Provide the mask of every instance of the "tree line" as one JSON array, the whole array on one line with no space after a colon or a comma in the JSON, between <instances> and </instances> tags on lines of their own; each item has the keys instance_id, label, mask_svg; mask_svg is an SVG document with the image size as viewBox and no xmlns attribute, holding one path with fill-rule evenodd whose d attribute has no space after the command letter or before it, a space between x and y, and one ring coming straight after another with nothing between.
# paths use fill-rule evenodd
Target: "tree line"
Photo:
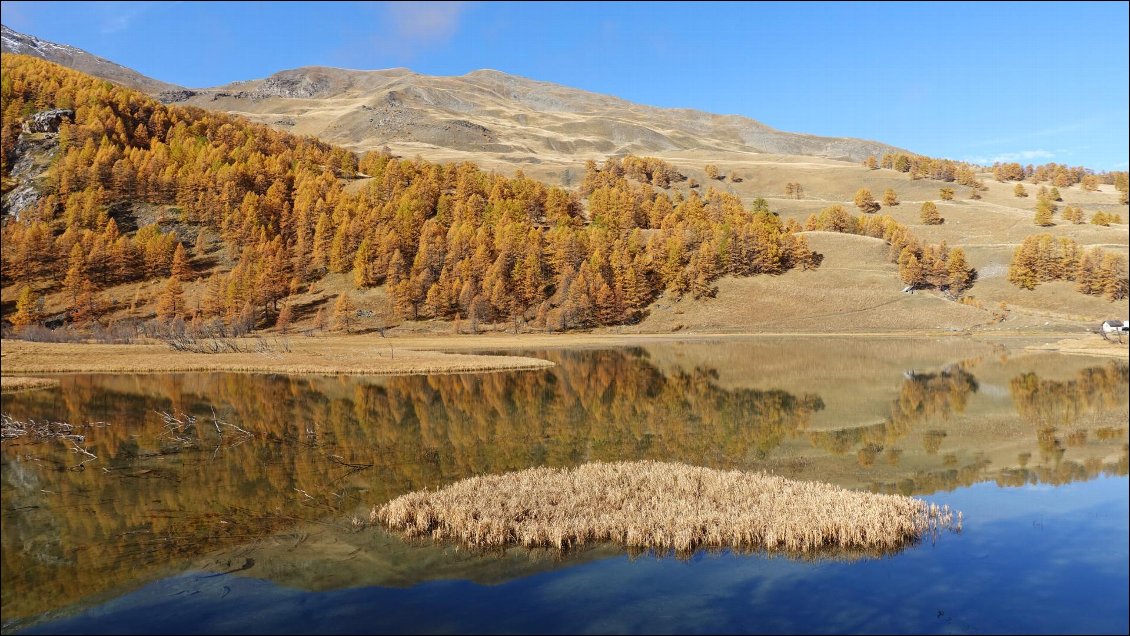
<instances>
[{"instance_id":1,"label":"tree line","mask_svg":"<svg viewBox=\"0 0 1130 636\"><path fill-rule=\"evenodd\" d=\"M958 298L976 282L976 270L968 265L964 252L961 248L949 248L944 241L939 244L927 244L916 238L908 228L886 215L865 214L858 217L852 215L841 204L835 204L809 216L804 225L805 230L831 231L879 238L889 243L889 260L899 264L899 276L907 286L913 289L937 289Z\"/></svg>"},{"instance_id":2,"label":"tree line","mask_svg":"<svg viewBox=\"0 0 1130 636\"><path fill-rule=\"evenodd\" d=\"M1027 236L1013 254L1009 267L1008 280L1022 289L1033 290L1041 283L1059 280L1074 281L1076 290L1085 294L1104 297L1112 301L1127 298L1127 262L1122 255L1097 247L1084 249L1070 237L1054 237L1049 234Z\"/></svg>"},{"instance_id":3,"label":"tree line","mask_svg":"<svg viewBox=\"0 0 1130 636\"><path fill-rule=\"evenodd\" d=\"M1022 165L1016 162L997 162L987 169L998 182L1017 181L1029 181L1033 183L1049 183L1057 187L1069 187L1077 184L1086 191L1097 191L1101 184L1114 185L1119 195L1119 204L1127 205L1130 180L1128 171L1111 171L1098 173L1082 166L1069 166L1052 162L1040 165ZM974 199L979 197L978 192L987 188L976 175L986 169L971 163L904 153L887 153L878 158L872 154L863 161L863 165L871 169L887 168L910 174L912 178L928 178L970 186L973 190ZM1027 196L1020 193L1019 187L1017 196Z\"/></svg>"},{"instance_id":4,"label":"tree line","mask_svg":"<svg viewBox=\"0 0 1130 636\"><path fill-rule=\"evenodd\" d=\"M984 185L976 176L980 168L974 164L946 159L934 158L906 153L885 153L879 158L868 156L863 163L865 167L874 170L881 168L890 169L909 174L912 179L928 178L948 182L953 182L972 187L975 191L985 189Z\"/></svg>"},{"instance_id":5,"label":"tree line","mask_svg":"<svg viewBox=\"0 0 1130 636\"><path fill-rule=\"evenodd\" d=\"M1068 187L1079 183L1084 190L1091 191L1097 190L1100 184L1111 184L1120 192L1127 192L1127 171L1115 171L1096 173L1092 170L1081 166L1073 167L1053 162L1036 166L1030 164L1023 166L1016 162L993 163L990 169L993 176L998 182L1017 181L1029 181L1033 183L1049 183L1056 187Z\"/></svg>"}]
</instances>

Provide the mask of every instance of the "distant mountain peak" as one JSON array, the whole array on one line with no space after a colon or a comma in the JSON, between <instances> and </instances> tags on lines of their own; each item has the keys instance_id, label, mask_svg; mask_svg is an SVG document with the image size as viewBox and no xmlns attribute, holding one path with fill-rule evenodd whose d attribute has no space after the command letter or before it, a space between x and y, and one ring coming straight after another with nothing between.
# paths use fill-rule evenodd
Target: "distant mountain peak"
<instances>
[{"instance_id":1,"label":"distant mountain peak","mask_svg":"<svg viewBox=\"0 0 1130 636\"><path fill-rule=\"evenodd\" d=\"M72 46L60 44L40 39L34 36L20 33L4 25L0 25L0 41L2 41L3 52L30 55L43 58L58 52L65 52L71 54L84 53L82 50Z\"/></svg>"},{"instance_id":2,"label":"distant mountain peak","mask_svg":"<svg viewBox=\"0 0 1130 636\"><path fill-rule=\"evenodd\" d=\"M73 46L47 41L34 36L18 32L4 25L0 25L0 49L4 53L30 55L65 66L142 91L154 94L165 91L182 90L182 87L150 78L133 70Z\"/></svg>"}]
</instances>

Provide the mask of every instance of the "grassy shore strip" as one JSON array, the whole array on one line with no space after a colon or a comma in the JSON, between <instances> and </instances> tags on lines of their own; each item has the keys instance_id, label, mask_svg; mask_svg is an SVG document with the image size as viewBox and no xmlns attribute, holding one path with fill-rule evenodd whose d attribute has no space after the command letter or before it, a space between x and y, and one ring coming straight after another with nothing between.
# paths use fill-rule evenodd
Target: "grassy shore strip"
<instances>
[{"instance_id":1,"label":"grassy shore strip","mask_svg":"<svg viewBox=\"0 0 1130 636\"><path fill-rule=\"evenodd\" d=\"M1080 337L1064 339L1054 343L1030 346L1026 348L1033 351L1050 351L1067 354L1127 359L1128 347L1127 342L1130 338L1123 337L1122 342L1118 342L1115 336L1110 336L1109 341L1098 335L1088 335Z\"/></svg>"},{"instance_id":2,"label":"grassy shore strip","mask_svg":"<svg viewBox=\"0 0 1130 636\"><path fill-rule=\"evenodd\" d=\"M901 332L746 332L718 333L681 331L677 333L620 333L610 332L526 333L517 335L510 333L455 334L399 333L392 339L399 346L420 350L471 351L517 349L531 350L546 349L589 349L681 343L716 343L787 339L818 339L822 341L843 339L860 340L894 340L917 341L951 338L970 338L976 341L998 342L1010 346L1016 341L1047 339L1048 334L1039 332L977 333L972 334L943 331L918 331ZM376 336L360 335L348 338L379 341ZM1095 339L1102 343L1101 336L1094 335Z\"/></svg>"},{"instance_id":3,"label":"grassy shore strip","mask_svg":"<svg viewBox=\"0 0 1130 636\"><path fill-rule=\"evenodd\" d=\"M59 385L58 379L15 376L0 376L0 394L5 394L33 390L46 389Z\"/></svg>"},{"instance_id":4,"label":"grassy shore strip","mask_svg":"<svg viewBox=\"0 0 1130 636\"><path fill-rule=\"evenodd\" d=\"M525 546L566 548L593 542L615 541L628 547L683 552L709 547L813 553L829 550L893 550L918 541L925 535L945 528L960 529L960 514L911 497L851 491L824 483L795 481L760 473L716 470L675 463L644 462L590 463L571 469L535 468L502 475L471 477L437 491L416 491L372 510L371 519L412 537L427 536L440 540L454 540L473 547Z\"/></svg>"},{"instance_id":5,"label":"grassy shore strip","mask_svg":"<svg viewBox=\"0 0 1130 636\"><path fill-rule=\"evenodd\" d=\"M553 366L552 362L531 357L457 354L405 349L385 341L344 338L293 339L287 344L291 351L277 351L226 353L201 353L175 352L163 345L63 344L3 340L2 347L2 375L23 375L37 373L112 373L201 372L205 371L294 374L408 375L538 369Z\"/></svg>"}]
</instances>

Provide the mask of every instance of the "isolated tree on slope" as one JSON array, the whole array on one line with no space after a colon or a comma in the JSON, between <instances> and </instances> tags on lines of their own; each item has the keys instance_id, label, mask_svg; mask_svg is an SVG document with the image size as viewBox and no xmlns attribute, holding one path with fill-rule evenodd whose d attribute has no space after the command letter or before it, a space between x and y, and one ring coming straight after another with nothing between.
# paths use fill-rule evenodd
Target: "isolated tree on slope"
<instances>
[{"instance_id":1,"label":"isolated tree on slope","mask_svg":"<svg viewBox=\"0 0 1130 636\"><path fill-rule=\"evenodd\" d=\"M293 311L290 304L288 303L282 306L276 319L276 326L282 334L286 334L293 320Z\"/></svg>"},{"instance_id":2,"label":"isolated tree on slope","mask_svg":"<svg viewBox=\"0 0 1130 636\"><path fill-rule=\"evenodd\" d=\"M179 280L183 281L191 277L192 270L189 265L187 255L183 244L178 242L175 250L170 272Z\"/></svg>"},{"instance_id":3,"label":"isolated tree on slope","mask_svg":"<svg viewBox=\"0 0 1130 636\"><path fill-rule=\"evenodd\" d=\"M21 328L36 324L42 320L42 316L39 298L35 295L30 286L25 284L17 300L16 307L17 311L11 318L12 325L17 328Z\"/></svg>"},{"instance_id":4,"label":"isolated tree on slope","mask_svg":"<svg viewBox=\"0 0 1130 636\"><path fill-rule=\"evenodd\" d=\"M1051 204L1045 199L1040 199L1037 204L1034 220L1036 225L1043 227L1048 227L1054 225L1052 218L1053 210L1052 212Z\"/></svg>"},{"instance_id":5,"label":"isolated tree on slope","mask_svg":"<svg viewBox=\"0 0 1130 636\"><path fill-rule=\"evenodd\" d=\"M333 315L332 319L334 328L339 329L348 333L352 325L354 308L348 294L342 293L338 297L333 309Z\"/></svg>"},{"instance_id":6,"label":"isolated tree on slope","mask_svg":"<svg viewBox=\"0 0 1130 636\"><path fill-rule=\"evenodd\" d=\"M920 218L922 223L929 225L939 225L944 223L944 219L940 216L936 205L932 201L927 201L922 204L920 211Z\"/></svg>"},{"instance_id":7,"label":"isolated tree on slope","mask_svg":"<svg viewBox=\"0 0 1130 636\"><path fill-rule=\"evenodd\" d=\"M177 276L171 275L167 281L159 297L156 312L158 320L162 322L170 322L183 312L184 305L183 300L183 289Z\"/></svg>"},{"instance_id":8,"label":"isolated tree on slope","mask_svg":"<svg viewBox=\"0 0 1130 636\"><path fill-rule=\"evenodd\" d=\"M863 213L876 213L881 207L874 199L869 189L865 188L860 188L856 193L854 199L855 204Z\"/></svg>"}]
</instances>

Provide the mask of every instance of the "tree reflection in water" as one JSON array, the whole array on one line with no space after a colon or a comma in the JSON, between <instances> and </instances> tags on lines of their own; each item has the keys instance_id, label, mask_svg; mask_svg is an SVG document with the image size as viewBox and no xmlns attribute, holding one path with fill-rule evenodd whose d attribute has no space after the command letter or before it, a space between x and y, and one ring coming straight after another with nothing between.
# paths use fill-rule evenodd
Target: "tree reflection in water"
<instances>
[{"instance_id":1,"label":"tree reflection in water","mask_svg":"<svg viewBox=\"0 0 1130 636\"><path fill-rule=\"evenodd\" d=\"M754 469L786 465L772 460L842 462L854 471L869 470L879 457L901 477L871 487L919 494L989 479L1004 483L1085 479L1101 473L1126 474L1125 432L1106 427L1085 438L1084 446L1102 446L1120 457L1112 463L1095 454L1083 463L1066 461L988 472L986 461L926 472L906 458L921 451L893 446L912 433L944 427L949 417L963 412L979 384L962 364L904 378L883 422L826 432L809 430L811 415L826 407L818 395L718 386L716 371L703 368L662 374L641 350L545 352L558 366L543 371L371 379L217 374L63 377L59 389L4 396L3 411L14 418L53 418L76 424L100 420L110 425L86 430L83 446L99 458L79 471L74 453L63 442L6 441L3 446L3 610L5 617L31 616L183 571L190 563L284 533L300 524L333 524L347 531L353 515L408 491L441 486L475 474L506 472L536 466L571 466L591 461L656 459L711 467ZM1126 405L1127 367L1123 364L1092 368L1062 386L1024 375L1012 382L1012 393L1019 416L1059 429ZM197 417L195 425L172 428L162 414ZM212 424L214 415L249 432L246 436ZM1038 455L1049 442L1033 433L1028 449ZM835 481L831 475L788 475ZM944 444L961 443L952 430Z\"/></svg>"}]
</instances>

